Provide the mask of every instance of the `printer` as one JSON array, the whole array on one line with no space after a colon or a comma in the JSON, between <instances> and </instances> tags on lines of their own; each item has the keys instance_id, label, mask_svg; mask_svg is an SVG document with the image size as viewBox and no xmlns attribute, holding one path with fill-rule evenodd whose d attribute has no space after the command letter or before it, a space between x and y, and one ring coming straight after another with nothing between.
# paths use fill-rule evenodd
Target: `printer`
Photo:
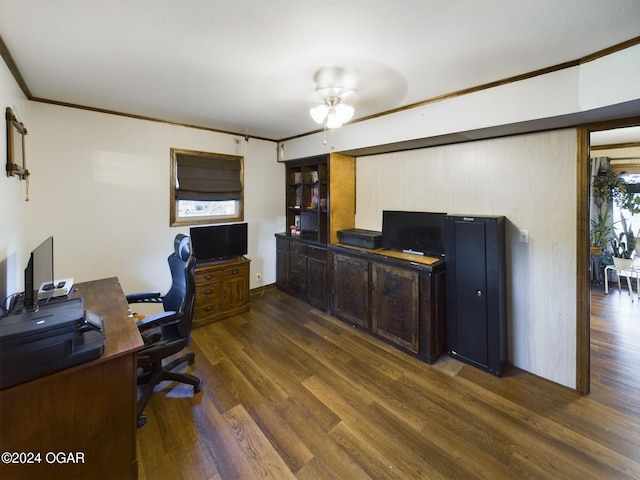
<instances>
[{"instance_id":1,"label":"printer","mask_svg":"<svg viewBox=\"0 0 640 480\"><path fill-rule=\"evenodd\" d=\"M23 310L18 313L10 312L0 319L0 389L2 389L62 370L86 362L99 358L104 352L105 337L101 317L93 312L85 310L83 298L73 298L52 301L38 306L33 310Z\"/></svg>"}]
</instances>

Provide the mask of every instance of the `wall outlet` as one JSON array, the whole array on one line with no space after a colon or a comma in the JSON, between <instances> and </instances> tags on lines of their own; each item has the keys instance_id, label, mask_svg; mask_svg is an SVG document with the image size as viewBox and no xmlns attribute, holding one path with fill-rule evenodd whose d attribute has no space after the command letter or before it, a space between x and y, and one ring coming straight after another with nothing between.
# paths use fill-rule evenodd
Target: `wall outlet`
<instances>
[{"instance_id":1,"label":"wall outlet","mask_svg":"<svg viewBox=\"0 0 640 480\"><path fill-rule=\"evenodd\" d=\"M261 273L256 273L256 278L259 283L261 280Z\"/></svg>"},{"instance_id":2,"label":"wall outlet","mask_svg":"<svg viewBox=\"0 0 640 480\"><path fill-rule=\"evenodd\" d=\"M520 229L519 232L519 241L523 243L529 243L529 231L524 229Z\"/></svg>"}]
</instances>

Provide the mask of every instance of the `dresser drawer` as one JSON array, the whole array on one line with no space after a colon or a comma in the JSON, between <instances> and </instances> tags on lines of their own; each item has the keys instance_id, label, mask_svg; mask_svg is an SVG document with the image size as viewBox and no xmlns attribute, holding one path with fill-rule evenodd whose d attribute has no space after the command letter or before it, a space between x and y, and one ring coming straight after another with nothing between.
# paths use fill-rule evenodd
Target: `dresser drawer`
<instances>
[{"instance_id":1,"label":"dresser drawer","mask_svg":"<svg viewBox=\"0 0 640 480\"><path fill-rule=\"evenodd\" d=\"M221 279L215 279L217 280L212 280L205 283L197 284L195 289L196 293L195 301L196 305L204 301L211 301L208 299L215 297L220 296L222 289L222 283Z\"/></svg>"},{"instance_id":2,"label":"dresser drawer","mask_svg":"<svg viewBox=\"0 0 640 480\"><path fill-rule=\"evenodd\" d=\"M218 314L220 312L222 305L222 297L211 297L210 299L197 302L194 308L194 317L196 321L200 321L210 316Z\"/></svg>"},{"instance_id":3,"label":"dresser drawer","mask_svg":"<svg viewBox=\"0 0 640 480\"><path fill-rule=\"evenodd\" d=\"M231 265L223 267L219 270L218 275L223 278L227 278L232 277L238 275L248 275L249 268L248 264L240 264L236 265Z\"/></svg>"},{"instance_id":4,"label":"dresser drawer","mask_svg":"<svg viewBox=\"0 0 640 480\"><path fill-rule=\"evenodd\" d=\"M216 278L220 276L220 269L204 269L202 270L196 270L194 277L195 281L196 288L201 285L204 285L213 282Z\"/></svg>"},{"instance_id":5,"label":"dresser drawer","mask_svg":"<svg viewBox=\"0 0 640 480\"><path fill-rule=\"evenodd\" d=\"M195 272L195 280L196 284L203 282L207 282L221 277L233 275L241 273L247 273L249 268L249 263L233 263L235 264L222 265L215 267L197 268Z\"/></svg>"}]
</instances>

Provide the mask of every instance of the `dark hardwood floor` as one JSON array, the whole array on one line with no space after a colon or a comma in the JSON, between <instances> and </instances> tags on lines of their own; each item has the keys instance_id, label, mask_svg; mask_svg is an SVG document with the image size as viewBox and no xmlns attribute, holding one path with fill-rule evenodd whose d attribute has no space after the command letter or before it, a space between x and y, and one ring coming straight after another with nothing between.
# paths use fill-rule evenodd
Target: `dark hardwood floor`
<instances>
[{"instance_id":1,"label":"dark hardwood floor","mask_svg":"<svg viewBox=\"0 0 640 480\"><path fill-rule=\"evenodd\" d=\"M160 386L147 407L148 423L138 431L139 478L143 480L170 479L397 479L640 479L640 301L616 290L607 296L596 289L592 302L592 393L586 397L510 366L500 379L444 356L433 366L428 366L303 303L270 288L261 296L252 296L250 312L197 329L193 333L190 349L196 353L196 363L186 368L204 381L204 390L194 396L191 387L168 383Z\"/></svg>"}]
</instances>

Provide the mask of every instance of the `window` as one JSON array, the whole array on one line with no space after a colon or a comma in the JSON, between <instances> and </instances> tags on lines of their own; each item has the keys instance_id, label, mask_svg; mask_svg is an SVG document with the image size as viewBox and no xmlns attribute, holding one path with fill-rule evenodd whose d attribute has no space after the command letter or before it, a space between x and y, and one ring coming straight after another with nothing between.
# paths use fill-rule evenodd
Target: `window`
<instances>
[{"instance_id":1,"label":"window","mask_svg":"<svg viewBox=\"0 0 640 480\"><path fill-rule=\"evenodd\" d=\"M623 159L619 158L615 159L611 157L611 170L620 175L620 177L626 184L627 192L629 192L636 205L640 205L640 173L640 169L626 158ZM628 227L638 236L638 231L640 227L640 212L631 211L627 208L622 208L616 201L613 202L613 221L616 238L622 232L622 219L623 215Z\"/></svg>"},{"instance_id":2,"label":"window","mask_svg":"<svg viewBox=\"0 0 640 480\"><path fill-rule=\"evenodd\" d=\"M171 149L171 173L170 226L231 222L243 220L243 157L176 149Z\"/></svg>"}]
</instances>

